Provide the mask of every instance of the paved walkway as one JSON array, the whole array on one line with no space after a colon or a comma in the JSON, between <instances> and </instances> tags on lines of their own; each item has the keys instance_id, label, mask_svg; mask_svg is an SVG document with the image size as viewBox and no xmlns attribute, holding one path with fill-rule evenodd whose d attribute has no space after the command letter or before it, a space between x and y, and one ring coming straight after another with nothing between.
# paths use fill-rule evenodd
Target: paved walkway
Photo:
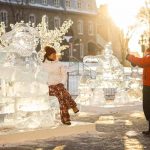
<instances>
[{"instance_id":1,"label":"paved walkway","mask_svg":"<svg viewBox=\"0 0 150 150\"><path fill-rule=\"evenodd\" d=\"M141 134L142 130L146 130L147 126L143 113L141 110L132 110L134 111L126 112L119 112L102 115L89 115L85 113L82 113L77 116L73 116L72 119L74 121L78 121L94 123L96 128L96 130L94 131L62 137L49 138L44 140L38 140L21 143L10 144L4 145L0 144L0 150L150 150L150 137L146 137Z\"/></svg>"}]
</instances>

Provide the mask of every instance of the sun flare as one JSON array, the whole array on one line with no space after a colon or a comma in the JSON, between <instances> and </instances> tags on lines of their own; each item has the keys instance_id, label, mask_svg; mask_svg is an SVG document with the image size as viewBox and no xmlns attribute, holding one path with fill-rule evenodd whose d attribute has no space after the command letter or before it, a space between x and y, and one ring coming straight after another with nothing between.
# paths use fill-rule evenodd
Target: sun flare
<instances>
[{"instance_id":1,"label":"sun flare","mask_svg":"<svg viewBox=\"0 0 150 150\"><path fill-rule=\"evenodd\" d=\"M139 10L144 4L144 0L112 0L114 1L110 0L97 0L97 5L103 4L107 4L108 5L109 13L112 18L118 27L119 26L121 28L126 28L130 25L134 23L136 15Z\"/></svg>"},{"instance_id":2,"label":"sun flare","mask_svg":"<svg viewBox=\"0 0 150 150\"><path fill-rule=\"evenodd\" d=\"M136 16L140 8L143 4L143 0L113 0L115 1L109 0L108 6L109 10L109 12L112 18L117 25L121 28L126 28L130 25L134 24Z\"/></svg>"},{"instance_id":3,"label":"sun flare","mask_svg":"<svg viewBox=\"0 0 150 150\"><path fill-rule=\"evenodd\" d=\"M112 0L97 0L97 4L106 4L108 5L109 15L110 15L112 19L118 27L125 31L127 30L129 26L134 25L136 22L136 16L139 10L144 4L144 0ZM129 43L129 48L133 50L140 51L140 47L138 43L138 41L140 34L144 31L139 30L134 36Z\"/></svg>"}]
</instances>

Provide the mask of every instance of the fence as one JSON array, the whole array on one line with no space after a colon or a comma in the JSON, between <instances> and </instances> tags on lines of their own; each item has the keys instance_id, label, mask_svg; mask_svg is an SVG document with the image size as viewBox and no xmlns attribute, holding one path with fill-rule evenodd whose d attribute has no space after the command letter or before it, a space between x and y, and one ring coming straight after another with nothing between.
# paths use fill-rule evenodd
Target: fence
<instances>
[{"instance_id":1,"label":"fence","mask_svg":"<svg viewBox=\"0 0 150 150\"><path fill-rule=\"evenodd\" d=\"M67 88L69 91L69 92L71 95L76 97L77 95L78 97L78 89L80 77L81 75L78 74L68 73L68 77Z\"/></svg>"},{"instance_id":2,"label":"fence","mask_svg":"<svg viewBox=\"0 0 150 150\"><path fill-rule=\"evenodd\" d=\"M79 93L78 89L79 85L79 83L81 75L77 74L68 73L68 77L67 88L69 92L73 97L77 97ZM104 94L106 100L113 100L115 99L116 89L117 88L103 88Z\"/></svg>"}]
</instances>

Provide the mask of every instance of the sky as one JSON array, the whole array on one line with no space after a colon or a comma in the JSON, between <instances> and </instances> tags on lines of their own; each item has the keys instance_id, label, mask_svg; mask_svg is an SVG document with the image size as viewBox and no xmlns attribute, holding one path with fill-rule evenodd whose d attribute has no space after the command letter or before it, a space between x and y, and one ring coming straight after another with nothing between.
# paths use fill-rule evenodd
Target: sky
<instances>
[{"instance_id":1,"label":"sky","mask_svg":"<svg viewBox=\"0 0 150 150\"><path fill-rule=\"evenodd\" d=\"M96 0L98 8L100 4L108 4L108 7L109 13L113 20L119 28L124 29L122 30L127 30L128 26L133 25L136 21L136 15L140 7L144 4L144 0ZM130 48L133 49L138 49L140 48L137 41L141 33L139 31L138 35L135 36L132 43L130 43ZM143 32L142 30L141 32Z\"/></svg>"},{"instance_id":2,"label":"sky","mask_svg":"<svg viewBox=\"0 0 150 150\"><path fill-rule=\"evenodd\" d=\"M120 28L121 26L122 28L127 26L131 24L135 21L135 17L140 7L144 4L144 0L96 0L98 8L100 4L108 4L108 7L109 13L112 18Z\"/></svg>"}]
</instances>

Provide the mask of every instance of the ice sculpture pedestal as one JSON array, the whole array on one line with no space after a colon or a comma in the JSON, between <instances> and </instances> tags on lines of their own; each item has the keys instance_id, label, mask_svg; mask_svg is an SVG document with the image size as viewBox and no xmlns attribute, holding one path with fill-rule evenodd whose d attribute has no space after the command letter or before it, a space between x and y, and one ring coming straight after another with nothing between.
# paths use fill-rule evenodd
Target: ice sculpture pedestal
<instances>
[{"instance_id":1,"label":"ice sculpture pedestal","mask_svg":"<svg viewBox=\"0 0 150 150\"><path fill-rule=\"evenodd\" d=\"M25 98L16 97L10 107L9 111L7 110L6 109L7 102L0 105L1 109L1 117L0 126L8 126L14 128L12 127L19 129L35 128L48 127L55 126L55 118L59 111L59 105L58 101L56 97L51 96L48 98L41 98L39 97L35 99L29 100L30 99L23 97Z\"/></svg>"},{"instance_id":2,"label":"ice sculpture pedestal","mask_svg":"<svg viewBox=\"0 0 150 150\"><path fill-rule=\"evenodd\" d=\"M111 103L107 103L103 105L84 105L78 104L80 111L81 112L83 112L89 114L94 114L99 115L97 114L101 115L108 114L125 112L125 113L130 111L134 111L133 112L138 109L138 110L142 111L142 103L141 101L137 101L130 103L123 104L117 105L119 104L115 105L113 101Z\"/></svg>"}]
</instances>

